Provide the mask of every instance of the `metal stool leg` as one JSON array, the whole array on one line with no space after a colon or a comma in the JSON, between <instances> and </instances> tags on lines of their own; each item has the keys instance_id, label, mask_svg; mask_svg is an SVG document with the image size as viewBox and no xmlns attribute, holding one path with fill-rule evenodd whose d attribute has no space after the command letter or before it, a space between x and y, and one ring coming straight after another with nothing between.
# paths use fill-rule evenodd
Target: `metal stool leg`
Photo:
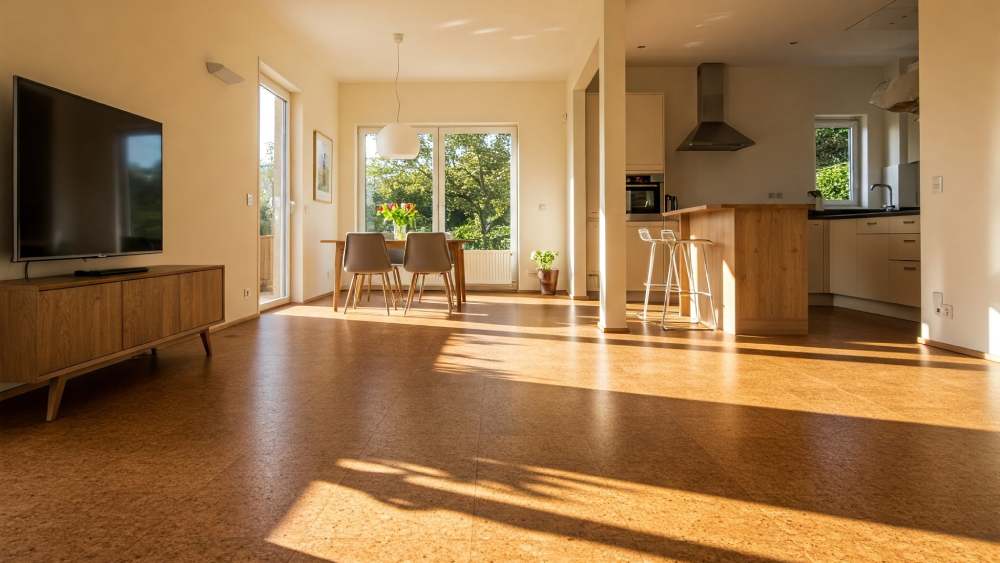
<instances>
[{"instance_id":1,"label":"metal stool leg","mask_svg":"<svg viewBox=\"0 0 1000 563\"><path fill-rule=\"evenodd\" d=\"M673 290L674 278L678 275L676 272L676 244L672 244L668 246L668 261L667 276L665 282L664 301L661 313L661 326L665 324L666 320L667 311L669 307Z\"/></svg>"},{"instance_id":2,"label":"metal stool leg","mask_svg":"<svg viewBox=\"0 0 1000 563\"><path fill-rule=\"evenodd\" d=\"M714 299L710 279L709 271L707 261L708 263L708 247L703 245L702 250L705 256L703 260L702 260L706 283L706 291L709 302L711 315L712 315L712 326L713 330L718 330L718 314L714 304Z\"/></svg>"},{"instance_id":3,"label":"metal stool leg","mask_svg":"<svg viewBox=\"0 0 1000 563\"><path fill-rule=\"evenodd\" d=\"M645 286L644 304L642 314L642 320L648 320L648 307L652 283L657 243L653 242L650 245L650 252L647 275Z\"/></svg>"}]
</instances>

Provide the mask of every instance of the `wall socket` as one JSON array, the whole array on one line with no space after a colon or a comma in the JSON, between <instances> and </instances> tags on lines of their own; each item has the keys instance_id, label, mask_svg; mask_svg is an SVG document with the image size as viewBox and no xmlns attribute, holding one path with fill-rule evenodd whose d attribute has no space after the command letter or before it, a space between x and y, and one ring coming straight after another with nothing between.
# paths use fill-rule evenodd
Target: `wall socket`
<instances>
[{"instance_id":1,"label":"wall socket","mask_svg":"<svg viewBox=\"0 0 1000 563\"><path fill-rule=\"evenodd\" d=\"M932 295L935 316L942 316L948 319L954 319L954 312L953 305L944 303L943 292L933 292Z\"/></svg>"},{"instance_id":2,"label":"wall socket","mask_svg":"<svg viewBox=\"0 0 1000 563\"><path fill-rule=\"evenodd\" d=\"M942 193L944 190L944 180L943 176L932 176L932 192L937 193Z\"/></svg>"},{"instance_id":3,"label":"wall socket","mask_svg":"<svg viewBox=\"0 0 1000 563\"><path fill-rule=\"evenodd\" d=\"M244 288L243 291L243 298L245 299L250 297L251 295L251 289L249 288Z\"/></svg>"}]
</instances>

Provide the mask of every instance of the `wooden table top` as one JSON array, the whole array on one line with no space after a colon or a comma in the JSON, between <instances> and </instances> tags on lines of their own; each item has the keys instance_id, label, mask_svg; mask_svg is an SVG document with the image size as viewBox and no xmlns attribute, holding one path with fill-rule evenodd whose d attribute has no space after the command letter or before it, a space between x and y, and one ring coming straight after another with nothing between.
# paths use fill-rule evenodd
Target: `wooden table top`
<instances>
[{"instance_id":1,"label":"wooden table top","mask_svg":"<svg viewBox=\"0 0 1000 563\"><path fill-rule=\"evenodd\" d=\"M676 210L660 213L663 217L669 217L697 213L708 213L722 211L732 209L755 209L759 208L778 209L811 209L815 206L812 204L726 204L708 204L684 208Z\"/></svg>"}]
</instances>

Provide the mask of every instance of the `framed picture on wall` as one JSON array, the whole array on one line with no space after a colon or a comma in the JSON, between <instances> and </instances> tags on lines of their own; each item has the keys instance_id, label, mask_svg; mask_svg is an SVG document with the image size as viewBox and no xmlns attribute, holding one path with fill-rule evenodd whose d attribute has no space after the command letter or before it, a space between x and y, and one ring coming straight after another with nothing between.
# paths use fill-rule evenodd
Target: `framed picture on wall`
<instances>
[{"instance_id":1,"label":"framed picture on wall","mask_svg":"<svg viewBox=\"0 0 1000 563\"><path fill-rule=\"evenodd\" d=\"M333 180L333 140L317 130L314 134L314 201L329 203L333 202L332 190Z\"/></svg>"}]
</instances>

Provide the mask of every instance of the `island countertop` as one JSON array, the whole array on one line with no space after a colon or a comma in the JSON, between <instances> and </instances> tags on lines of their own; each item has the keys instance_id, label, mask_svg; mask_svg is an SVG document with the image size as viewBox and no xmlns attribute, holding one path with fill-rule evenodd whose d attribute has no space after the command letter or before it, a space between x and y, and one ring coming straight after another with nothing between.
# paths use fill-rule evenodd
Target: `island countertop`
<instances>
[{"instance_id":1,"label":"island countertop","mask_svg":"<svg viewBox=\"0 0 1000 563\"><path fill-rule=\"evenodd\" d=\"M807 229L809 204L723 204L697 206L663 213L664 217L674 217L679 220L680 240L703 239L714 243L704 252L698 252L693 259L698 263L691 277L700 290L707 272L718 313L718 325L723 331L733 334L762 335L806 334L808 330L808 292ZM687 314L692 308L693 298L680 301L682 314ZM689 285L688 276L680 275L681 286Z\"/></svg>"}]
</instances>

